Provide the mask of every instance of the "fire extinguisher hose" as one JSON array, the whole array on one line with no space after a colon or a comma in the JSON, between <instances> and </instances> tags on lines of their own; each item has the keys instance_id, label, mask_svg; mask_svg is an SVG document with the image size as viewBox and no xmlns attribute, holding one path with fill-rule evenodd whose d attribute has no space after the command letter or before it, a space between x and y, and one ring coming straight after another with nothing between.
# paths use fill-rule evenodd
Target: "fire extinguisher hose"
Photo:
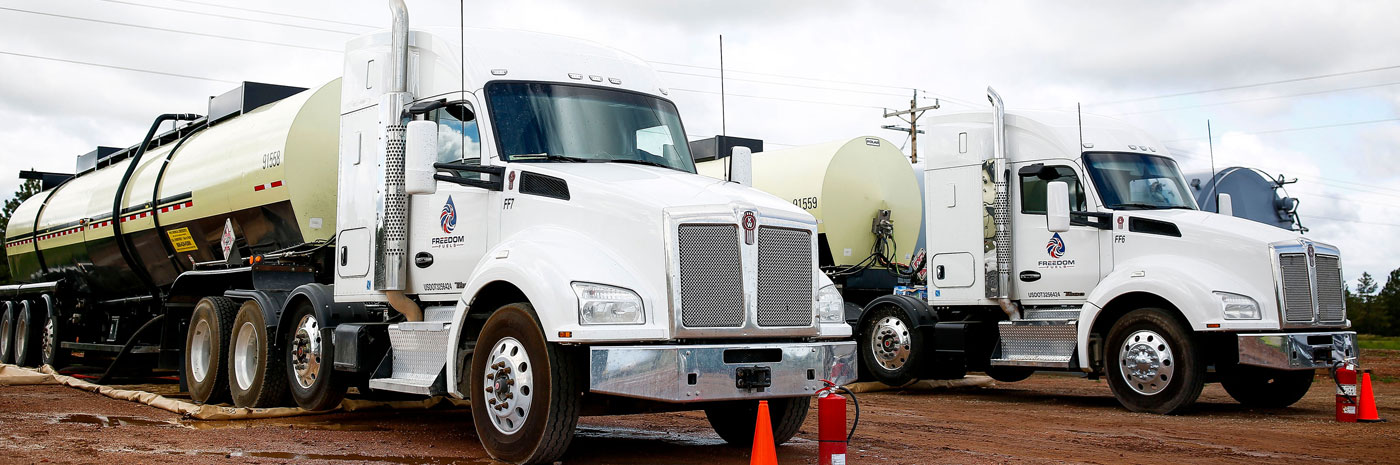
<instances>
[{"instance_id":1,"label":"fire extinguisher hose","mask_svg":"<svg viewBox=\"0 0 1400 465\"><path fill-rule=\"evenodd\" d=\"M838 386L828 380L823 379L822 381L827 385L827 390L834 391L842 391L851 398L855 408L855 413L850 430L847 437L846 442L849 443L853 437L859 423L860 413L860 408L859 403L854 392L844 386Z\"/></svg>"},{"instance_id":2,"label":"fire extinguisher hose","mask_svg":"<svg viewBox=\"0 0 1400 465\"><path fill-rule=\"evenodd\" d=\"M1336 361L1329 369L1330 375L1337 387L1337 392L1347 399L1348 402L1355 403L1356 401L1355 396L1347 395L1341 384L1337 374L1339 367L1345 364L1345 361Z\"/></svg>"}]
</instances>

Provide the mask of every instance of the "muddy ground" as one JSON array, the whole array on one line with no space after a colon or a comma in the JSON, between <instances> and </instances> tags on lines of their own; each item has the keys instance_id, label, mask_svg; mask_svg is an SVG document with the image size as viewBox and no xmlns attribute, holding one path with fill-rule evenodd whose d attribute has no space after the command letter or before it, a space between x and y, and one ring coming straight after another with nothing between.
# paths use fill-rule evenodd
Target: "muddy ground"
<instances>
[{"instance_id":1,"label":"muddy ground","mask_svg":"<svg viewBox=\"0 0 1400 465\"><path fill-rule=\"evenodd\" d=\"M1400 351L1366 351L1362 358L1375 373L1379 414L1394 421L1377 424L1334 423L1334 386L1321 375L1306 398L1289 409L1251 410L1239 406L1217 385L1208 385L1195 412L1182 416L1162 416L1130 413L1118 407L1105 383L1060 375L1037 375L1026 381L985 387L923 392L862 393L861 425L852 443L848 463L1220 463L1400 463ZM460 464L491 463L476 441L467 410L377 411L236 422L194 422L145 406L59 386L0 387L0 461L7 463L427 463ZM728 447L711 431L701 412L584 418L564 464L748 464L748 450ZM780 463L816 463L816 416L814 410L795 440L778 448Z\"/></svg>"}]
</instances>

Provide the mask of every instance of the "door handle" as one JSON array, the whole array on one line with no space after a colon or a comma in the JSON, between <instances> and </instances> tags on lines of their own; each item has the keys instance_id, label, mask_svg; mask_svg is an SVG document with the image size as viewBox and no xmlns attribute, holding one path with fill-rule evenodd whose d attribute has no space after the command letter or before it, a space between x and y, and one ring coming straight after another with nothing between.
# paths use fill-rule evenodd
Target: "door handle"
<instances>
[{"instance_id":1,"label":"door handle","mask_svg":"<svg viewBox=\"0 0 1400 465\"><path fill-rule=\"evenodd\" d=\"M339 261L341 266L347 266L348 262L348 247L343 245L340 249L340 257Z\"/></svg>"},{"instance_id":2,"label":"door handle","mask_svg":"<svg viewBox=\"0 0 1400 465\"><path fill-rule=\"evenodd\" d=\"M936 280L943 280L945 277L945 265L936 265Z\"/></svg>"},{"instance_id":3,"label":"door handle","mask_svg":"<svg viewBox=\"0 0 1400 465\"><path fill-rule=\"evenodd\" d=\"M414 261L415 265L419 268L425 268L432 265L434 261L434 257L430 254L426 252L420 252L415 255Z\"/></svg>"}]
</instances>

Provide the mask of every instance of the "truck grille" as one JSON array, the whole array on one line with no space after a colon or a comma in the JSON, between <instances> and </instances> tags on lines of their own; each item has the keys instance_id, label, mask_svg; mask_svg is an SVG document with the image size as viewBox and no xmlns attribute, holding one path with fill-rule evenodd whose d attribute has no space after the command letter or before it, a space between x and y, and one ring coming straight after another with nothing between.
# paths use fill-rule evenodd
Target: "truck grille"
<instances>
[{"instance_id":1,"label":"truck grille","mask_svg":"<svg viewBox=\"0 0 1400 465\"><path fill-rule=\"evenodd\" d=\"M733 225L682 225L678 228L680 305L683 326L701 328L740 327L745 319L745 311L742 272L737 227Z\"/></svg>"},{"instance_id":2,"label":"truck grille","mask_svg":"<svg viewBox=\"0 0 1400 465\"><path fill-rule=\"evenodd\" d=\"M1338 258L1332 256L1316 255L1316 269L1315 273L1317 281L1318 321L1328 323L1339 323L1345 320L1345 305L1340 266Z\"/></svg>"},{"instance_id":3,"label":"truck grille","mask_svg":"<svg viewBox=\"0 0 1400 465\"><path fill-rule=\"evenodd\" d=\"M1281 271L1284 302L1283 303L1286 322L1313 322L1313 305L1310 274L1306 256L1302 254L1280 254L1279 259Z\"/></svg>"},{"instance_id":4,"label":"truck grille","mask_svg":"<svg viewBox=\"0 0 1400 465\"><path fill-rule=\"evenodd\" d=\"M813 306L811 237L809 231L783 228L761 227L758 232L758 272L757 317L759 326L807 326L813 323Z\"/></svg>"}]
</instances>

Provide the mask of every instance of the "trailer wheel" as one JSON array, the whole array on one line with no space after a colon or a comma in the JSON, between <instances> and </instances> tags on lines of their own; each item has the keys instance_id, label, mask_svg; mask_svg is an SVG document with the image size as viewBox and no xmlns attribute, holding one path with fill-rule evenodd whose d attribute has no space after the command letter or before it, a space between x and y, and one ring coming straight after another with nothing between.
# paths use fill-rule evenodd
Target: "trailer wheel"
<instances>
[{"instance_id":1,"label":"trailer wheel","mask_svg":"<svg viewBox=\"0 0 1400 465\"><path fill-rule=\"evenodd\" d=\"M291 397L300 408L315 411L329 410L339 405L348 387L334 372L334 348L331 340L322 338L321 325L311 303L303 301L296 308L290 320L294 326L288 329L284 341L287 357L285 362Z\"/></svg>"},{"instance_id":2,"label":"trailer wheel","mask_svg":"<svg viewBox=\"0 0 1400 465\"><path fill-rule=\"evenodd\" d=\"M44 318L30 301L23 301L20 306L20 310L15 320L14 327L14 349L15 365L30 367L39 365L39 344L40 340L39 333Z\"/></svg>"},{"instance_id":3,"label":"trailer wheel","mask_svg":"<svg viewBox=\"0 0 1400 465\"><path fill-rule=\"evenodd\" d=\"M235 407L262 408L283 406L288 392L284 356L275 352L262 309L255 301L249 300L242 304L234 321L230 337L228 376L230 393Z\"/></svg>"},{"instance_id":4,"label":"trailer wheel","mask_svg":"<svg viewBox=\"0 0 1400 465\"><path fill-rule=\"evenodd\" d=\"M1115 322L1109 334L1105 357L1110 388L1119 402L1130 411L1164 414L1179 413L1194 403L1201 393L1204 383L1204 366L1192 335L1167 311L1155 308L1145 308L1131 311Z\"/></svg>"},{"instance_id":5,"label":"trailer wheel","mask_svg":"<svg viewBox=\"0 0 1400 465\"><path fill-rule=\"evenodd\" d=\"M238 304L226 297L205 297L194 305L194 312L190 314L190 329L185 335L185 384L189 386L191 398L196 402L207 404L216 404L228 400L228 371L224 365L228 362L229 333L233 330L233 320L238 314Z\"/></svg>"},{"instance_id":6,"label":"trailer wheel","mask_svg":"<svg viewBox=\"0 0 1400 465\"><path fill-rule=\"evenodd\" d=\"M15 333L14 326L16 318L14 306L14 302L4 302L4 310L0 317L0 363L4 363L8 364L14 362Z\"/></svg>"},{"instance_id":7,"label":"trailer wheel","mask_svg":"<svg viewBox=\"0 0 1400 465\"><path fill-rule=\"evenodd\" d=\"M61 346L61 333L60 322L57 318L59 314L54 307L55 303L50 296L44 295L47 309L40 333L40 350L41 364L50 366L56 370L66 366L68 359L69 351Z\"/></svg>"},{"instance_id":8,"label":"trailer wheel","mask_svg":"<svg viewBox=\"0 0 1400 465\"><path fill-rule=\"evenodd\" d=\"M857 346L860 356L860 365L866 367L876 380L889 386L902 386L915 379L921 358L922 334L914 328L906 313L899 308L892 305L885 305L872 310L870 315L861 326Z\"/></svg>"},{"instance_id":9,"label":"trailer wheel","mask_svg":"<svg viewBox=\"0 0 1400 465\"><path fill-rule=\"evenodd\" d=\"M471 364L471 386L469 394L475 429L486 450L494 459L514 463L550 463L558 459L567 449L572 440L579 415L581 391L581 367L586 365L563 346L547 342L532 306L527 303L513 303L501 307L490 316L481 330Z\"/></svg>"},{"instance_id":10,"label":"trailer wheel","mask_svg":"<svg viewBox=\"0 0 1400 465\"><path fill-rule=\"evenodd\" d=\"M752 447L758 408L758 400L718 402L705 408L706 417L715 432L731 446L740 447ZM775 445L780 445L794 437L805 420L809 410L811 397L768 399L770 418Z\"/></svg>"},{"instance_id":11,"label":"trailer wheel","mask_svg":"<svg viewBox=\"0 0 1400 465\"><path fill-rule=\"evenodd\" d=\"M1230 396L1245 406L1263 408L1280 408L1287 407L1302 399L1309 390L1314 380L1315 374L1314 370L1281 370L1250 366L1235 365L1220 374L1222 385Z\"/></svg>"}]
</instances>

